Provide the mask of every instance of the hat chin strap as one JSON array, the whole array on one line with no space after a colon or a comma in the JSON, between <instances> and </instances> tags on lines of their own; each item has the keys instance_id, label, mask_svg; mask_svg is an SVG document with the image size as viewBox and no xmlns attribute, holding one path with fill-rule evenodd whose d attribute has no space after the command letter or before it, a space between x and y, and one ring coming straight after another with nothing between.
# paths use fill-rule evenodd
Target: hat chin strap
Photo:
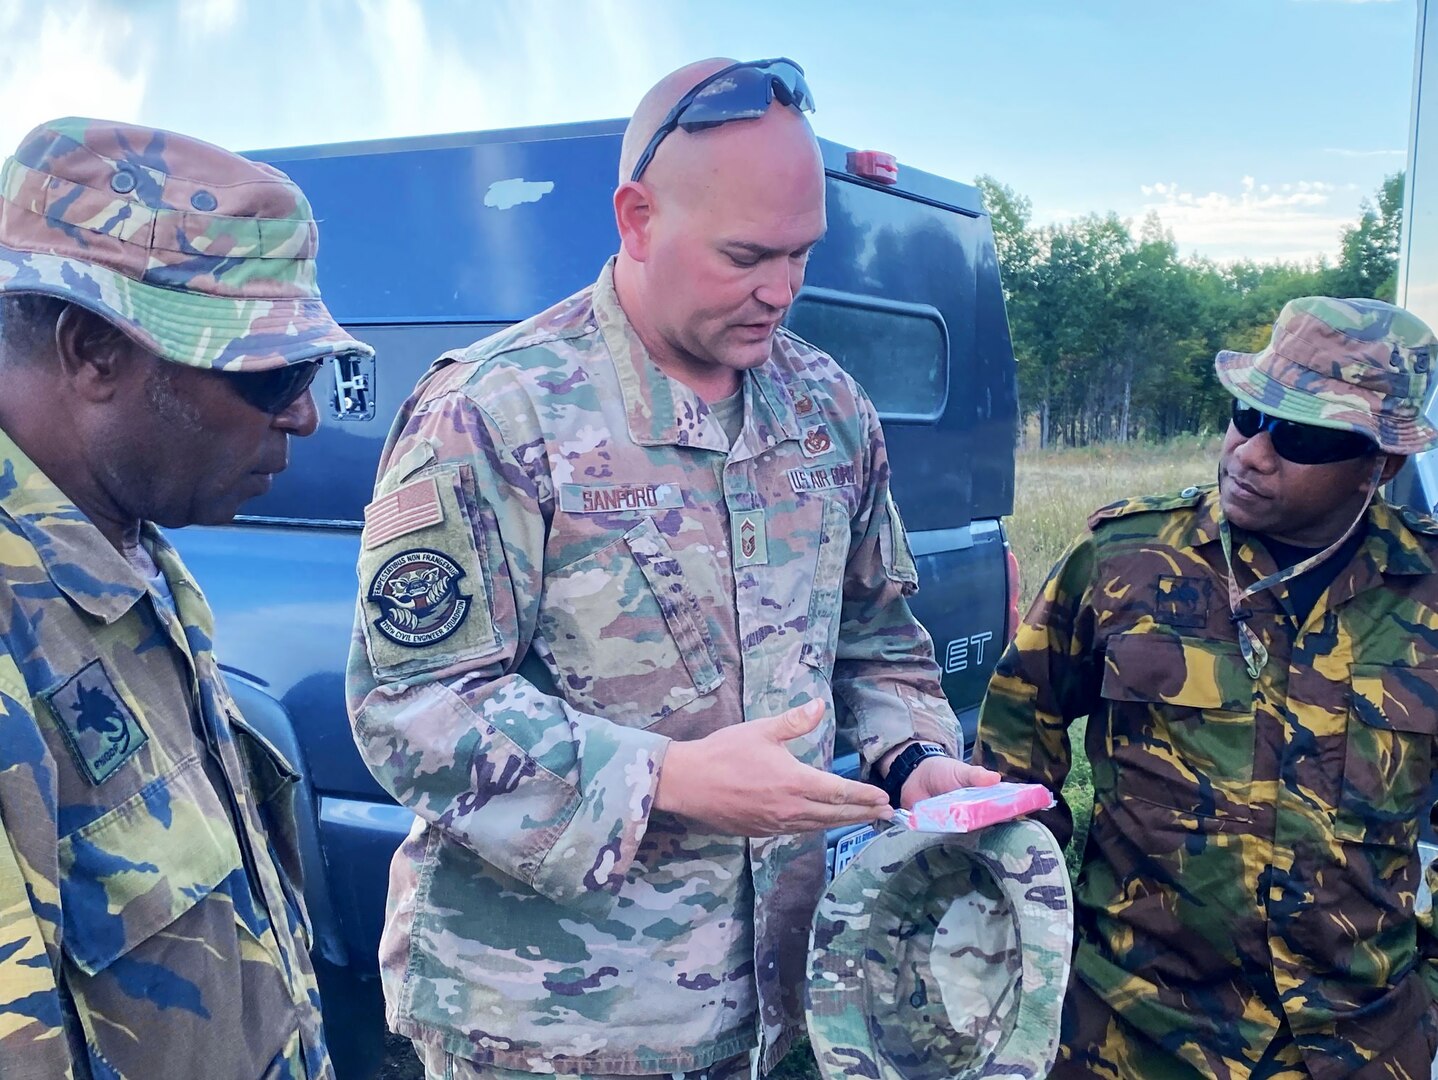
<instances>
[{"instance_id":1,"label":"hat chin strap","mask_svg":"<svg viewBox=\"0 0 1438 1080\"><path fill-rule=\"evenodd\" d=\"M1377 492L1388 455L1381 453L1367 482L1365 498L1355 518L1341 535L1323 550L1299 563L1261 579L1242 591L1238 588L1232 555L1231 531L1220 500L1219 509L1221 543L1227 571L1227 585L1232 619L1238 630L1240 649L1251 678L1258 679L1269 658L1268 650L1257 633L1247 624L1251 614L1243 603L1251 596L1295 578L1329 558L1349 539L1364 519Z\"/></svg>"}]
</instances>

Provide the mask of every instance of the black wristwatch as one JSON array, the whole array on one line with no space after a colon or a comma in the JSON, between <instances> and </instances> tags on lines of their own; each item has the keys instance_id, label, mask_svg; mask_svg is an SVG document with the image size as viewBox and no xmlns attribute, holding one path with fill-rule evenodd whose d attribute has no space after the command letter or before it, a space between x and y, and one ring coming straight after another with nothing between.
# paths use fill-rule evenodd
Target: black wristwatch
<instances>
[{"instance_id":1,"label":"black wristwatch","mask_svg":"<svg viewBox=\"0 0 1438 1080\"><path fill-rule=\"evenodd\" d=\"M897 755L891 764L881 785L888 795L890 805L896 809L901 807L901 792L904 785L920 762L928 758L937 756L952 757L945 748L937 744L926 742L918 742L909 745Z\"/></svg>"}]
</instances>

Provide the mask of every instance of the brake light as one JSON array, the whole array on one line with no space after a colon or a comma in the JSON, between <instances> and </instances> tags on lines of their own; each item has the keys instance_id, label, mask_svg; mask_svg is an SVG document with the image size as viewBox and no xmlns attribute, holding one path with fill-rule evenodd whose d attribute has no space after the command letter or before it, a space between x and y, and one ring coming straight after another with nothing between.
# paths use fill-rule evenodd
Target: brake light
<instances>
[{"instance_id":1,"label":"brake light","mask_svg":"<svg viewBox=\"0 0 1438 1080\"><path fill-rule=\"evenodd\" d=\"M1011 642L1016 635L1020 622L1019 600L1020 596L1020 572L1018 563L1012 548L1006 544L1005 548L1008 579L1008 612L1005 643Z\"/></svg>"},{"instance_id":2,"label":"brake light","mask_svg":"<svg viewBox=\"0 0 1438 1080\"><path fill-rule=\"evenodd\" d=\"M898 165L894 155L877 151L850 151L847 155L847 170L852 174L871 181L887 185L897 184L898 178Z\"/></svg>"}]
</instances>

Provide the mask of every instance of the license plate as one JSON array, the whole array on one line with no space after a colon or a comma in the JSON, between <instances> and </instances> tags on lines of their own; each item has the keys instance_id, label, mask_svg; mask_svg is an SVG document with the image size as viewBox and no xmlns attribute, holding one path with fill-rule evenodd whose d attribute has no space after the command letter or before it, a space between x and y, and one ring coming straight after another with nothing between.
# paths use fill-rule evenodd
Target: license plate
<instances>
[{"instance_id":1,"label":"license plate","mask_svg":"<svg viewBox=\"0 0 1438 1080\"><path fill-rule=\"evenodd\" d=\"M830 879L838 875L858 853L863 847L878 835L874 827L866 826L842 836L835 845L833 863Z\"/></svg>"}]
</instances>

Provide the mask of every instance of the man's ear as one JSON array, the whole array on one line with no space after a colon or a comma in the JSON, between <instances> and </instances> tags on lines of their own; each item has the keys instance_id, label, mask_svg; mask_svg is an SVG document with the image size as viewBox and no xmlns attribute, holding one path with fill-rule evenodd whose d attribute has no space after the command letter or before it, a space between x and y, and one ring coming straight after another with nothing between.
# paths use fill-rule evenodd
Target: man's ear
<instances>
[{"instance_id":1,"label":"man's ear","mask_svg":"<svg viewBox=\"0 0 1438 1080\"><path fill-rule=\"evenodd\" d=\"M83 399L97 403L111 400L123 380L133 373L132 357L137 348L124 333L108 321L77 305L69 304L60 313L55 326L55 346L63 376Z\"/></svg>"},{"instance_id":2,"label":"man's ear","mask_svg":"<svg viewBox=\"0 0 1438 1080\"><path fill-rule=\"evenodd\" d=\"M1380 484L1385 484L1390 481L1408 460L1408 455L1388 454L1381 475Z\"/></svg>"},{"instance_id":3,"label":"man's ear","mask_svg":"<svg viewBox=\"0 0 1438 1080\"><path fill-rule=\"evenodd\" d=\"M650 249L650 235L653 217L653 197L649 188L641 182L630 181L620 185L614 193L614 206L616 222L625 254L635 262L646 262Z\"/></svg>"}]
</instances>

